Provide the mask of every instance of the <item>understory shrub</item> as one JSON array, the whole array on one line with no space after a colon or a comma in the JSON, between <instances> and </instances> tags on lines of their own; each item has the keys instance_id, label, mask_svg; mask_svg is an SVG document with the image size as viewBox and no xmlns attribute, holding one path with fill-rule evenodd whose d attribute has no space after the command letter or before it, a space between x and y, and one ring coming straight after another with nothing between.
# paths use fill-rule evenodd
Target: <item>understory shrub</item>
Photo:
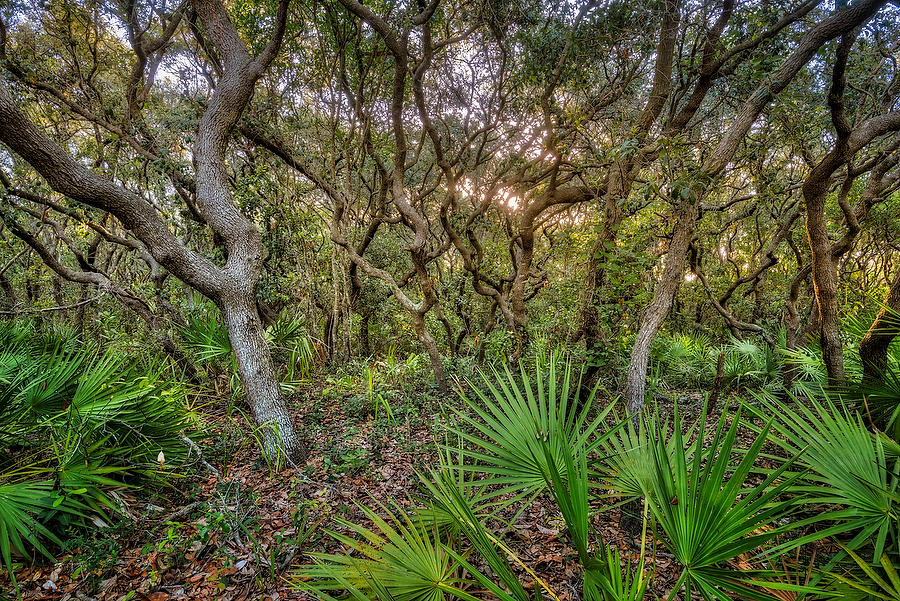
<instances>
[{"instance_id":1,"label":"understory shrub","mask_svg":"<svg viewBox=\"0 0 900 601\"><path fill-rule=\"evenodd\" d=\"M565 522L565 535L581 567L583 598L594 601L635 600L648 596L654 581L648 545L662 545L677 564L677 580L668 597L697 595L709 600L838 598L851 592L871 591L875 598L890 598L896 588L898 446L889 436L867 430L861 420L832 402L804 405L767 396L707 424L704 412L694 423L686 423L678 409L667 419L651 413L637 424L616 414L613 404L598 408L594 395L579 403L576 395L580 382L570 363L554 353L515 375L506 368L484 374L462 406L446 416L446 442L438 465L420 475L422 492L404 505L362 508L371 526L342 521L343 533L330 533L346 551L320 555L296 572L296 585L325 599L347 594L356 599L478 599L486 591L498 599L522 601L559 596L501 535L538 495L548 495ZM596 514L631 499L644 504L640 551L625 554L604 540L594 525ZM810 554L809 549L824 538L844 546L840 553ZM740 433L753 433L748 444Z\"/></svg>"},{"instance_id":2,"label":"understory shrub","mask_svg":"<svg viewBox=\"0 0 900 601\"><path fill-rule=\"evenodd\" d=\"M42 335L32 323L0 324L0 533L0 556L14 583L13 566L19 557L32 562L42 556L51 559L53 547L59 547L66 532L104 526L120 508L115 490L148 479L166 478L189 453L184 436L191 435L198 425L186 402L185 389L169 377L165 365L151 363L140 365L110 352L105 353L73 336Z\"/></svg>"}]
</instances>

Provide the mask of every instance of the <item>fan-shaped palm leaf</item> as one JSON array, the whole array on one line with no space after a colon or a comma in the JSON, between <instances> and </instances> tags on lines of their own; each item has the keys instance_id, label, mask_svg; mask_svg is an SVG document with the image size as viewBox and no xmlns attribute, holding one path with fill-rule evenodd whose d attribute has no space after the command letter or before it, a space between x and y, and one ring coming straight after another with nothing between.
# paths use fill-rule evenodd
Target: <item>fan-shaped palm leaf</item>
<instances>
[{"instance_id":1,"label":"fan-shaped palm leaf","mask_svg":"<svg viewBox=\"0 0 900 601\"><path fill-rule=\"evenodd\" d=\"M534 369L534 386L525 365L520 365L520 378L516 378L508 368L483 374L480 382L471 382L477 400L466 405L474 415L461 411L456 412L458 424L449 428L469 446L463 452L468 461L461 469L470 469L487 474L484 484L497 485L496 496L516 493L523 495L533 494L547 487L551 477L549 462L553 462L558 472L565 474L565 457L574 448L590 454L611 431L603 424L614 406L610 405L589 419L595 396L594 391L580 406L577 396L581 378L574 379L572 365L554 353L549 359L539 358Z\"/></svg>"},{"instance_id":2,"label":"fan-shaped palm leaf","mask_svg":"<svg viewBox=\"0 0 900 601\"><path fill-rule=\"evenodd\" d=\"M352 533L355 537L329 530L331 536L360 555L356 558L345 554L311 554L317 560L314 565L304 566L297 571L301 587L311 591L346 590L346 583L369 598L380 597L379 588L398 601L441 601L449 596L468 601L478 600L459 586L463 582L455 575L459 565L445 550L437 527L430 527L414 513L381 507L386 519L371 509L359 506L365 515L374 525L372 529L340 519L338 524Z\"/></svg>"},{"instance_id":3,"label":"fan-shaped palm leaf","mask_svg":"<svg viewBox=\"0 0 900 601\"><path fill-rule=\"evenodd\" d=\"M745 553L752 553L791 526L779 528L774 526L791 511L792 500L777 500L789 487L796 477L786 473L788 461L758 484L744 485L768 438L769 426L764 427L749 448L739 454L739 460L731 459L738 450L736 443L740 412L726 429L726 415L721 417L708 446L698 447L689 459L680 416L676 407L672 436L675 452L673 456L664 431L649 428L653 460L653 469L646 493L651 511L666 535L666 544L682 568L674 592L684 587L686 598L695 590L707 599L730 599L729 592L753 599L769 599L755 589L762 574L749 574L724 567L727 561ZM697 433L698 440L703 441L708 433L702 420Z\"/></svg>"},{"instance_id":4,"label":"fan-shaped palm leaf","mask_svg":"<svg viewBox=\"0 0 900 601\"><path fill-rule=\"evenodd\" d=\"M806 494L808 503L829 505L835 507L800 523L835 522L821 532L799 539L798 544L826 536L853 531L854 536L846 545L854 551L865 543L874 542L875 556L881 556L887 543L897 546L897 528L900 510L896 497L900 488L900 458L892 457L889 450L896 444L883 434L871 432L859 415L853 415L846 409L827 399L824 403L811 398L807 404L798 403L792 406L771 397L761 397L763 406L773 415L780 417L773 425L780 436L772 438L790 456L799 456L799 464L809 468L802 483L794 489Z\"/></svg>"}]
</instances>

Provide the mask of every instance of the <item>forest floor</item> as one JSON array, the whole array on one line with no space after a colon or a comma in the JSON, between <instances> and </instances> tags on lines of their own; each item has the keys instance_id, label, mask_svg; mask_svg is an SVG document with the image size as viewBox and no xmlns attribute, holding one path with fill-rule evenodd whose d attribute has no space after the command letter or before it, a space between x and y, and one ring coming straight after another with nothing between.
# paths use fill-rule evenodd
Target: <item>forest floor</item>
<instances>
[{"instance_id":1,"label":"forest floor","mask_svg":"<svg viewBox=\"0 0 900 601\"><path fill-rule=\"evenodd\" d=\"M185 599L260 600L274 601L311 599L292 584L294 567L312 561L308 553L337 551L340 547L324 530L340 528L336 518L359 522L365 518L357 505L406 504L417 489L417 471L437 461L436 428L441 405L458 400L424 395L413 416L395 416L393 424L349 412L344 398L314 402L305 412L297 408L297 422L305 424L312 457L305 467L270 471L253 444L240 444L229 454L209 443L206 458L219 472L204 471L198 462L195 470L151 491L122 491L119 495L131 515L116 524L70 541L57 562L24 567L16 572L23 599L121 601L125 600L158 601ZM580 569L566 538L562 519L550 499L538 497L505 534L505 541L526 564L553 589L561 601L580 599ZM597 514L594 525L604 541L638 557L641 532L631 535L620 526L620 510L612 508ZM655 559L654 594L668 594L677 575L671 558L661 549L651 550ZM226 432L235 422L222 415L207 415L212 440L250 440L252 432ZM9 584L0 570L0 591L9 590ZM683 406L699 406L700 402L687 397Z\"/></svg>"}]
</instances>

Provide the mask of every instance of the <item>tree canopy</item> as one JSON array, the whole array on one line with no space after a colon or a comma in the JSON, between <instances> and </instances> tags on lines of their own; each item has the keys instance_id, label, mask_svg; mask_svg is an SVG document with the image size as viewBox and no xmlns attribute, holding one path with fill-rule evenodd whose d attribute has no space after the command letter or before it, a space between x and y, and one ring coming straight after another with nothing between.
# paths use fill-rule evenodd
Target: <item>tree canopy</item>
<instances>
[{"instance_id":1,"label":"tree canopy","mask_svg":"<svg viewBox=\"0 0 900 601\"><path fill-rule=\"evenodd\" d=\"M0 342L0 420L22 410L34 441L95 404L107 377L116 403L170 425L148 432L131 412L111 430L142 449L128 460L146 466L154 444L171 455L181 439L194 452L187 405L167 409L163 398L183 398L181 385L204 387L247 403L264 457L298 468L309 459L311 408L341 383L346 366L363 365L367 402L394 419L390 399L375 389L381 365L410 399L419 385L446 400L452 387L481 390L482 413L453 417L447 430L481 450L423 483L450 524L473 529L487 518L475 499L471 516L440 478L466 478L476 464L500 462L487 484L549 490L563 516L590 585L595 558L571 495L587 495L588 457L637 437L681 489L657 472L632 485L673 545L684 516L673 506L687 490L702 490L711 473L747 474L771 431L782 453L791 454L810 436L806 420L845 424L860 455L876 457L893 443L852 430L864 419L880 432L898 429L897 357L891 350L900 319L900 6L887 0L751 0L6 0L0 10ZM718 455L650 420L648 407L674 389L699 389L712 407L722 394L751 386L771 395L760 403L785 419L755 430L744 463L728 464L741 416L698 429L726 451ZM720 492L755 516L731 544L778 543L755 529L782 515L768 501L791 490L795 469L786 462L784 480ZM686 591L759 593L757 584L717 576L718 563L685 547L672 550L685 569L675 583ZM64 499L94 493L110 451L89 486L64 485L62 476L27 482L30 491L59 490L59 501L35 501L22 516L59 507L72 519L87 514ZM4 522L0 508L0 556L11 566L10 541L47 554L42 544L61 542L38 520ZM841 543L852 559L867 535L877 536L869 569L896 540L896 529L866 523ZM535 412L538 440L550 430L572 443L569 447L539 446L498 416ZM372 580L309 568L305 575L384 599ZM597 389L624 401L619 429L605 429L611 408L589 412ZM529 364L541 403L520 406L519 381L500 377L510 365L520 365L530 402ZM487 532L469 536L496 575L508 573ZM540 472L507 474L509 449L531 452ZM483 574L474 578L499 598L532 598L517 584L487 585ZM578 383L558 375L556 349L584 368ZM65 461L44 457L41 470L70 473L73 454ZM812 471L831 459L825 448L800 461ZM460 378L491 366L484 389ZM469 553L438 540L462 570ZM813 399L796 412L782 403L795 393ZM148 368L142 381L116 353ZM22 482L0 462L0 485ZM508 449L473 439L473 428ZM849 406L830 405L835 395L847 395ZM668 506L648 490L674 495Z\"/></svg>"}]
</instances>

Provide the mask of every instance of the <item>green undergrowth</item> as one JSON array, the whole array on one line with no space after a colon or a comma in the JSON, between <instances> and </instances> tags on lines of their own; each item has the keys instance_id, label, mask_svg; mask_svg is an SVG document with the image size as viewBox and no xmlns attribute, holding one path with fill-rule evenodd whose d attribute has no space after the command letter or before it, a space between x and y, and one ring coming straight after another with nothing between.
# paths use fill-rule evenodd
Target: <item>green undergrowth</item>
<instances>
[{"instance_id":1,"label":"green undergrowth","mask_svg":"<svg viewBox=\"0 0 900 601\"><path fill-rule=\"evenodd\" d=\"M199 426L198 417L190 410L186 390L163 363L141 363L73 337L43 333L28 321L0 324L0 537L0 556L15 585L14 569L19 562L52 557L67 537L112 524L123 510L119 491L153 481L166 482L190 453L186 437L194 436Z\"/></svg>"},{"instance_id":2,"label":"green undergrowth","mask_svg":"<svg viewBox=\"0 0 900 601\"><path fill-rule=\"evenodd\" d=\"M667 598L754 599L891 598L897 589L900 447L888 434L874 430L840 398L778 397L762 392L711 421L702 410L696 420L687 420L677 406L668 417L652 411L636 421L592 395L579 399L580 371L560 354L550 354L515 372L494 368L471 381L459 407L446 410L443 422L444 442L438 463L419 472L419 490L405 502L360 504L364 521L341 520L330 534L344 551L317 555L294 573L294 585L318 598L423 601L494 598L506 600L561 599L561 594L502 535L540 494L549 497L565 525L565 537L581 568L580 583L583 598L592 601L638 600L652 597L656 575L653 555L665 551L675 562L675 585ZM602 537L597 525L602 513L629 501L643 508L638 548L624 551Z\"/></svg>"}]
</instances>

